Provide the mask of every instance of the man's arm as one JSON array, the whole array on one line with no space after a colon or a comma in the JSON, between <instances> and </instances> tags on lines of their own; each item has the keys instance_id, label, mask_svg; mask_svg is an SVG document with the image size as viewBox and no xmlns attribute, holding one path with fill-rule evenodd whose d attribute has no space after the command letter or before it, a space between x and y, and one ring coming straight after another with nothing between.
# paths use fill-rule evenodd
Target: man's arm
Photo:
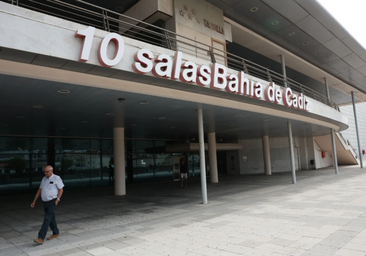
<instances>
[{"instance_id":1,"label":"man's arm","mask_svg":"<svg viewBox=\"0 0 366 256\"><path fill-rule=\"evenodd\" d=\"M59 202L62 196L63 192L63 188L61 188L60 190L59 188L59 192L55 203L57 205Z\"/></svg>"},{"instance_id":2,"label":"man's arm","mask_svg":"<svg viewBox=\"0 0 366 256\"><path fill-rule=\"evenodd\" d=\"M41 188L39 188L31 205L32 208L34 208L37 200L39 197L41 193Z\"/></svg>"}]
</instances>

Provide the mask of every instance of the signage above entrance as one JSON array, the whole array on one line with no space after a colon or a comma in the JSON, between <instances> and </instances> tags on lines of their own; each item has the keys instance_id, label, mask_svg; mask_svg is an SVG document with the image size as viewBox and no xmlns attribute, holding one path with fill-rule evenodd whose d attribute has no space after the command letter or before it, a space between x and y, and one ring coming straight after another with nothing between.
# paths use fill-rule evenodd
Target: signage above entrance
<instances>
[{"instance_id":1,"label":"signage above entrance","mask_svg":"<svg viewBox=\"0 0 366 256\"><path fill-rule=\"evenodd\" d=\"M148 49L140 49L134 55L134 61L132 64L133 71L140 74L151 74L154 76L198 85L228 92L270 102L305 111L309 111L309 103L305 96L301 93L296 93L292 92L291 88L282 88L274 83L255 81L249 76L242 71L234 73L225 66L218 63L212 63L208 65L199 65L191 61L183 61L183 53L179 51L175 52L174 57L164 53L156 56ZM117 65L123 58L125 46L123 37L115 33L108 33L102 40L98 49L98 59L101 66L110 67ZM88 61L92 47L95 30L92 26L76 32L76 36L84 39L83 45L79 59L80 61L84 62ZM108 57L107 52L108 46L112 41L115 45L115 52L112 58Z\"/></svg>"}]
</instances>

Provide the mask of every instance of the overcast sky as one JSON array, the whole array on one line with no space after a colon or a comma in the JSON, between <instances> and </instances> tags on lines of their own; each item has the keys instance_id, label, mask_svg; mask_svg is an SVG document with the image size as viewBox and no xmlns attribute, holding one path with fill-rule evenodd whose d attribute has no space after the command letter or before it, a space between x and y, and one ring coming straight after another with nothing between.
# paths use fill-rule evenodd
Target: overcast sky
<instances>
[{"instance_id":1,"label":"overcast sky","mask_svg":"<svg viewBox=\"0 0 366 256\"><path fill-rule=\"evenodd\" d=\"M363 20L365 16L366 6L366 0L316 0L320 3L329 11L347 31L366 49L366 40L365 25Z\"/></svg>"}]
</instances>

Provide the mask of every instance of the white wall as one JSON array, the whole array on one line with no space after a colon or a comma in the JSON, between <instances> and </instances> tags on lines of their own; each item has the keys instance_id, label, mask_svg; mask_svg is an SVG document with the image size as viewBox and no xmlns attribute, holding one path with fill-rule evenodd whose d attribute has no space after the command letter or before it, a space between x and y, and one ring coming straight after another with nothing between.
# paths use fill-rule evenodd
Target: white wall
<instances>
[{"instance_id":1,"label":"white wall","mask_svg":"<svg viewBox=\"0 0 366 256\"><path fill-rule=\"evenodd\" d=\"M264 173L264 163L262 139L250 139L248 140L240 140L239 143L243 144L243 148L240 150L227 152L227 166L228 174L253 174ZM289 142L287 137L283 137L281 138L269 138L271 161L272 173L291 171L291 164L289 146ZM315 165L310 165L310 160L314 159L313 138L306 138L307 143L307 147L304 146L304 138L294 138L294 143L295 165L296 170L306 169L306 162L308 162L308 169L314 169ZM231 157L238 158L239 163L238 170L236 165L232 163ZM308 158L305 157L305 150L307 152Z\"/></svg>"},{"instance_id":2,"label":"white wall","mask_svg":"<svg viewBox=\"0 0 366 256\"><path fill-rule=\"evenodd\" d=\"M352 146L356 151L357 155L358 153L358 147L356 129L354 116L353 105L347 105L349 106L344 106L340 107L341 112L347 117L348 121L349 128L348 129L341 132L341 133L345 139L349 141ZM358 127L360 139L360 144L361 150L364 149L366 150L366 128L365 130L366 124L366 103L364 102L362 103L356 103L356 111L357 115ZM364 154L363 158L365 161L366 157Z\"/></svg>"},{"instance_id":3,"label":"white wall","mask_svg":"<svg viewBox=\"0 0 366 256\"><path fill-rule=\"evenodd\" d=\"M77 29L85 29L87 26L28 10L4 3L0 1L0 24L0 34L5 36L0 36L0 47L12 49L17 51L35 53L40 55L58 58L68 62L59 68L64 68L69 64L69 71L77 71L71 76L61 75L57 77L49 72L30 72L31 69L19 70L12 68L9 63L0 64L0 73L16 75L20 73L22 76L40 79L50 79L60 82L73 82L88 86L96 86L102 88L108 88L162 97L175 98L186 100L183 96L186 92L180 94L172 93L165 87L154 86L147 83L156 80L152 72L145 74L146 83L141 83L137 86L128 80L122 89L120 84L114 85L120 82L114 80L107 83L100 83L101 77L96 77L80 82L76 79L81 77L78 71L79 65L74 64L79 61L80 53L84 39L75 37ZM203 94L195 93L194 100L201 103L225 107L233 107L237 109L270 115L278 116L329 127L337 130L347 124L347 118L337 111L311 98L306 98L309 102L309 112L295 111L289 108L273 107L273 103L268 103L265 99L263 90L260 98L256 104L252 104L243 97L243 101L234 103L230 99L230 95L222 87L221 92L227 93L225 97L209 97ZM118 76L118 70L134 73L132 65L135 61L134 54L142 48L149 49L154 55L163 54L173 56L176 52L126 37L124 37L125 47L122 61L112 67L116 73L117 79L124 79ZM96 28L89 59L86 64L101 66L98 59L99 45L108 32L97 29ZM192 61L198 65L211 65L209 60L184 54L183 61ZM245 77L252 81L259 82L265 87L269 86L269 82L246 74ZM115 44L109 44L107 56L115 52ZM237 74L237 71L227 68L228 74ZM279 102L278 106L284 106L283 102ZM278 87L281 91L285 88ZM173 82L170 86L176 86ZM146 91L143 87L149 87ZM192 101L191 95L188 100ZM161 80L167 81L163 77ZM202 100L207 97L207 101Z\"/></svg>"},{"instance_id":4,"label":"white wall","mask_svg":"<svg viewBox=\"0 0 366 256\"><path fill-rule=\"evenodd\" d=\"M325 158L322 158L322 153L321 155L322 150L314 140L313 139L314 143L314 147L315 163L315 169L316 169L333 166L333 160L329 153L327 152L325 152Z\"/></svg>"}]
</instances>

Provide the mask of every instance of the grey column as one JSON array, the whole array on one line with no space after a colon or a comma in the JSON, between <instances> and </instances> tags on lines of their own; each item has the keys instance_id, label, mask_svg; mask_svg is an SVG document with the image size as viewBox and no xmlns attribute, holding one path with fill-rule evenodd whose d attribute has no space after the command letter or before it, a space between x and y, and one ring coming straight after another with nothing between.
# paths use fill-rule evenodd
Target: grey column
<instances>
[{"instance_id":1,"label":"grey column","mask_svg":"<svg viewBox=\"0 0 366 256\"><path fill-rule=\"evenodd\" d=\"M284 78L284 87L288 87L287 80L286 67L285 63L285 59L283 55L280 55L281 58L282 70Z\"/></svg>"},{"instance_id":2,"label":"grey column","mask_svg":"<svg viewBox=\"0 0 366 256\"><path fill-rule=\"evenodd\" d=\"M289 141L290 153L291 163L292 179L292 183L295 184L296 184L296 172L295 168L294 153L294 149L292 133L292 127L291 122L288 122L288 131Z\"/></svg>"},{"instance_id":3,"label":"grey column","mask_svg":"<svg viewBox=\"0 0 366 256\"><path fill-rule=\"evenodd\" d=\"M291 164L292 178L292 183L295 184L296 184L296 177L295 162L294 157L293 142L292 131L292 127L291 122L288 122L288 133L289 137L290 155ZM285 87L288 87L287 80L286 67L285 63L285 59L283 55L280 55L281 59L282 68L284 79L285 79L284 84Z\"/></svg>"},{"instance_id":4,"label":"grey column","mask_svg":"<svg viewBox=\"0 0 366 256\"><path fill-rule=\"evenodd\" d=\"M126 188L125 167L125 150L124 131L124 127L115 127L113 128L114 150L114 177L115 195L125 195L126 193Z\"/></svg>"},{"instance_id":5,"label":"grey column","mask_svg":"<svg viewBox=\"0 0 366 256\"><path fill-rule=\"evenodd\" d=\"M200 161L200 168L201 182L202 198L202 202L203 204L207 204L207 196L206 177L205 158L205 150L204 139L203 120L203 114L202 109L198 109L198 123L199 137L199 141Z\"/></svg>"},{"instance_id":6,"label":"grey column","mask_svg":"<svg viewBox=\"0 0 366 256\"><path fill-rule=\"evenodd\" d=\"M208 133L208 146L209 160L210 180L211 183L218 183L218 176L217 159L216 138L215 134L213 131L212 133Z\"/></svg>"},{"instance_id":7,"label":"grey column","mask_svg":"<svg viewBox=\"0 0 366 256\"><path fill-rule=\"evenodd\" d=\"M262 137L263 153L264 158L265 174L267 175L271 175L271 166L270 151L269 138L268 136L264 136Z\"/></svg>"},{"instance_id":8,"label":"grey column","mask_svg":"<svg viewBox=\"0 0 366 256\"><path fill-rule=\"evenodd\" d=\"M340 173L338 171L338 167L337 156L335 142L334 134L334 130L333 129L329 129L331 130L331 136L332 144L333 148L332 146L333 154L333 162L335 169L335 174L336 174Z\"/></svg>"},{"instance_id":9,"label":"grey column","mask_svg":"<svg viewBox=\"0 0 366 256\"><path fill-rule=\"evenodd\" d=\"M330 96L328 83L327 78L324 78L325 84L326 93L326 97L330 100Z\"/></svg>"},{"instance_id":10,"label":"grey column","mask_svg":"<svg viewBox=\"0 0 366 256\"><path fill-rule=\"evenodd\" d=\"M307 139L308 138L304 137L304 148L305 156L306 166L306 170L309 170L308 155L307 143Z\"/></svg>"},{"instance_id":11,"label":"grey column","mask_svg":"<svg viewBox=\"0 0 366 256\"><path fill-rule=\"evenodd\" d=\"M358 147L359 157L361 168L363 168L363 161L361 152L360 139L359 135L358 126L357 116L355 102L354 96L354 92L353 91L351 92L353 107L354 115L356 131Z\"/></svg>"},{"instance_id":12,"label":"grey column","mask_svg":"<svg viewBox=\"0 0 366 256\"><path fill-rule=\"evenodd\" d=\"M337 174L339 173L338 168L338 163L336 151L336 146L335 142L334 133L335 131L332 129L330 129L331 135L332 146L333 158L333 162L335 170L335 174ZM326 95L329 102L330 102L330 96L328 83L327 78L324 78L326 90Z\"/></svg>"}]
</instances>

